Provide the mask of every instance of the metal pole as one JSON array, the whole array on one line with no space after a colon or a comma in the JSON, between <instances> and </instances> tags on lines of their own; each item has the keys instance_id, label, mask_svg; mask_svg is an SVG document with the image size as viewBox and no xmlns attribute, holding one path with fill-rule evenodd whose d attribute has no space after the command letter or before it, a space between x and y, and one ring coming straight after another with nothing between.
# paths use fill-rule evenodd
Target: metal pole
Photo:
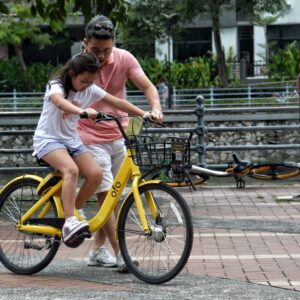
<instances>
[{"instance_id":1,"label":"metal pole","mask_svg":"<svg viewBox=\"0 0 300 300\"><path fill-rule=\"evenodd\" d=\"M13 89L13 111L15 112L17 109L17 93L16 89Z\"/></svg>"},{"instance_id":2,"label":"metal pole","mask_svg":"<svg viewBox=\"0 0 300 300\"><path fill-rule=\"evenodd\" d=\"M198 143L196 146L196 152L198 153L199 157L199 161L198 166L204 167L206 166L205 157L206 148L204 136L205 136L206 129L204 125L204 113L205 111L203 103L204 103L204 98L201 94L196 97L197 106L195 112L195 113L197 117L197 125L196 130L195 130L198 136Z\"/></svg>"},{"instance_id":3,"label":"metal pole","mask_svg":"<svg viewBox=\"0 0 300 300\"><path fill-rule=\"evenodd\" d=\"M171 60L170 53L171 51L170 46L171 48L170 41L170 31L168 28L168 108L171 109L172 107L172 93L171 76Z\"/></svg>"}]
</instances>

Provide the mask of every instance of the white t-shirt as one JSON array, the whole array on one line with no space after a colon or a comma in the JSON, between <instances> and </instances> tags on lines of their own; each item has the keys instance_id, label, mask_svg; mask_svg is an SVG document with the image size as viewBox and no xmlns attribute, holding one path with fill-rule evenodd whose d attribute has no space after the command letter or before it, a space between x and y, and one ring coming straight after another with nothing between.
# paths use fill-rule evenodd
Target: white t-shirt
<instances>
[{"instance_id":1,"label":"white t-shirt","mask_svg":"<svg viewBox=\"0 0 300 300\"><path fill-rule=\"evenodd\" d=\"M66 146L74 148L80 146L82 143L77 132L77 122L79 118L79 115L71 114L66 113L53 104L49 97L53 94L58 93L62 94L64 98L64 90L60 83L55 80L48 82L44 98L43 108L33 139L33 146L34 150L33 155L37 153L48 143L54 140L62 140ZM93 84L82 92L70 91L67 99L73 104L81 108L88 108L93 102L101 100L107 93L104 90Z\"/></svg>"}]
</instances>

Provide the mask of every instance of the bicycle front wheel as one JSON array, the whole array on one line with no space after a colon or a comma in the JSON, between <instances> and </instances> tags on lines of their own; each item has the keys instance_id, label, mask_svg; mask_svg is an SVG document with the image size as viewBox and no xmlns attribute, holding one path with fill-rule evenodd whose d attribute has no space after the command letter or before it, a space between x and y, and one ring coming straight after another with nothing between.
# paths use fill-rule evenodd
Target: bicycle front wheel
<instances>
[{"instance_id":1,"label":"bicycle front wheel","mask_svg":"<svg viewBox=\"0 0 300 300\"><path fill-rule=\"evenodd\" d=\"M39 197L36 191L39 181L35 179L26 177L21 177L1 191L0 198L0 260L6 268L17 274L26 275L35 273L46 267L54 257L59 247L59 243L60 237L56 236L55 237L23 231L19 231L16 227L16 224L24 213L36 203ZM51 200L48 208L44 213L44 217L57 217L57 210L53 200ZM37 218L39 213L37 211L31 218Z\"/></svg>"},{"instance_id":2,"label":"bicycle front wheel","mask_svg":"<svg viewBox=\"0 0 300 300\"><path fill-rule=\"evenodd\" d=\"M120 213L118 232L120 249L127 267L136 277L145 282L152 284L158 284L166 282L175 277L184 267L189 257L192 248L193 240L193 230L192 219L189 208L182 196L173 188L165 184L160 183L142 186L139 190L145 212L146 218L151 231L150 235L145 235L139 217L132 194L124 204ZM151 200L153 205L148 205L150 196ZM155 215L153 212L153 207L155 207Z\"/></svg>"}]
</instances>

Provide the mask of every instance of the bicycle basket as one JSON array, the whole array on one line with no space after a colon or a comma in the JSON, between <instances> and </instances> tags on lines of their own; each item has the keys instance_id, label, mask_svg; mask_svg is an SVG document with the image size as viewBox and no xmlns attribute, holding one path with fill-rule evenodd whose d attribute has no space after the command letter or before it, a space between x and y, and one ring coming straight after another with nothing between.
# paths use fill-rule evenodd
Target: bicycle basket
<instances>
[{"instance_id":1,"label":"bicycle basket","mask_svg":"<svg viewBox=\"0 0 300 300\"><path fill-rule=\"evenodd\" d=\"M187 138L168 137L163 140L159 141L154 141L153 137L145 136L130 136L130 145L131 155L133 160L135 164L141 167L147 167L168 166L173 165L188 166L190 163L190 142Z\"/></svg>"}]
</instances>

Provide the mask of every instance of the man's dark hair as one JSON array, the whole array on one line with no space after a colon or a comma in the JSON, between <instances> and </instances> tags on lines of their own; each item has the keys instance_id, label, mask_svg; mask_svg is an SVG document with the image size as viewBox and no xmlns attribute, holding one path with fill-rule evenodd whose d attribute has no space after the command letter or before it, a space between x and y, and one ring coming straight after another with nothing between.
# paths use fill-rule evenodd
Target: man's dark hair
<instances>
[{"instance_id":1,"label":"man's dark hair","mask_svg":"<svg viewBox=\"0 0 300 300\"><path fill-rule=\"evenodd\" d=\"M85 37L87 38L91 38L93 37L97 39L114 39L115 35L114 25L112 23L108 18L102 15L98 15L91 19L91 21L86 25L85 30Z\"/></svg>"}]
</instances>

